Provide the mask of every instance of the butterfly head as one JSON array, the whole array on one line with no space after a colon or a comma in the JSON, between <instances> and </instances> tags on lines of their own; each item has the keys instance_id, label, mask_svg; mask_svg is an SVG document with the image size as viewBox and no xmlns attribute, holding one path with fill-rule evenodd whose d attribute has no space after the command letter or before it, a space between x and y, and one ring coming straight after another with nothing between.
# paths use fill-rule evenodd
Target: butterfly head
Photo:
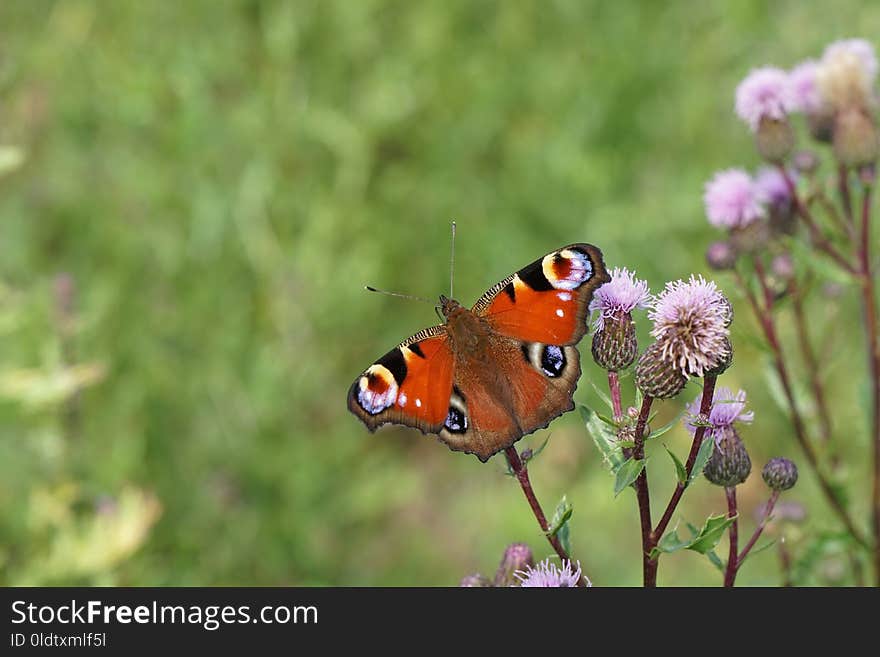
<instances>
[{"instance_id":1,"label":"butterfly head","mask_svg":"<svg viewBox=\"0 0 880 657\"><path fill-rule=\"evenodd\" d=\"M439 304L438 308L443 317L448 319L455 311L461 308L461 304L457 301L441 294L439 300Z\"/></svg>"}]
</instances>

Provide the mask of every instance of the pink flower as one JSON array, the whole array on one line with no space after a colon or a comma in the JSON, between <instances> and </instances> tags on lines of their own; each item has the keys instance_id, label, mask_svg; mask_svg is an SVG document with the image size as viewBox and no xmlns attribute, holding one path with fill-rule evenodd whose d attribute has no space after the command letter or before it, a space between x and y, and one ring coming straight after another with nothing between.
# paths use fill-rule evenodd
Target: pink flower
<instances>
[{"instance_id":1,"label":"pink flower","mask_svg":"<svg viewBox=\"0 0 880 657\"><path fill-rule=\"evenodd\" d=\"M789 86L791 105L791 111L812 114L819 110L823 103L817 85L816 79L818 63L813 59L802 62L789 73Z\"/></svg>"},{"instance_id":2,"label":"pink flower","mask_svg":"<svg viewBox=\"0 0 880 657\"><path fill-rule=\"evenodd\" d=\"M825 102L838 109L852 105L868 107L874 103L874 86L878 72L878 63L872 44L862 39L848 39L832 43L825 50L816 71L816 83L818 91Z\"/></svg>"},{"instance_id":3,"label":"pink flower","mask_svg":"<svg viewBox=\"0 0 880 657\"><path fill-rule=\"evenodd\" d=\"M649 318L655 323L650 335L656 338L662 360L671 364L685 376L700 376L719 365L729 356L729 326L732 316L730 303L718 289L715 283L692 275L687 283L681 280L667 283L665 289L653 300Z\"/></svg>"},{"instance_id":4,"label":"pink flower","mask_svg":"<svg viewBox=\"0 0 880 657\"><path fill-rule=\"evenodd\" d=\"M704 201L707 216L711 224L718 227L727 228L743 227L764 216L764 210L757 195L754 183L750 176L742 169L729 169L718 172L705 186Z\"/></svg>"},{"instance_id":5,"label":"pink flower","mask_svg":"<svg viewBox=\"0 0 880 657\"><path fill-rule=\"evenodd\" d=\"M717 442L723 434L724 430L732 427L735 422L750 423L754 420L754 411L744 412L746 401L746 391L740 390L734 395L731 390L725 387L720 387L715 390L710 410L709 419L710 426L706 432L706 436L714 436ZM685 427L693 434L697 428L694 423L699 416L702 395L699 395L692 403L687 405L688 414L684 419Z\"/></svg>"},{"instance_id":6,"label":"pink flower","mask_svg":"<svg viewBox=\"0 0 880 657\"><path fill-rule=\"evenodd\" d=\"M589 306L590 312L599 312L594 322L594 327L597 332L603 329L605 320L609 320L618 315L630 312L637 308L647 308L650 297L647 281L635 279L635 274L624 268L614 268L611 272L611 281L597 289Z\"/></svg>"},{"instance_id":7,"label":"pink flower","mask_svg":"<svg viewBox=\"0 0 880 657\"><path fill-rule=\"evenodd\" d=\"M788 79L786 72L780 69L767 67L753 70L736 88L735 109L738 116L747 123L753 132L757 130L760 123L763 118L778 120L784 119L790 109L791 101L789 96Z\"/></svg>"},{"instance_id":8,"label":"pink flower","mask_svg":"<svg viewBox=\"0 0 880 657\"><path fill-rule=\"evenodd\" d=\"M514 574L521 582L521 587L576 587L582 576L581 568L579 562L576 570L574 570L570 561L563 560L561 569L546 559L533 568L529 566L523 571L518 571ZM590 585L589 580L586 581Z\"/></svg>"},{"instance_id":9,"label":"pink flower","mask_svg":"<svg viewBox=\"0 0 880 657\"><path fill-rule=\"evenodd\" d=\"M776 167L765 167L759 170L755 178L754 185L757 198L763 203L778 207L787 206L790 202L792 198L789 188L784 175ZM789 176L794 176L790 172Z\"/></svg>"}]
</instances>

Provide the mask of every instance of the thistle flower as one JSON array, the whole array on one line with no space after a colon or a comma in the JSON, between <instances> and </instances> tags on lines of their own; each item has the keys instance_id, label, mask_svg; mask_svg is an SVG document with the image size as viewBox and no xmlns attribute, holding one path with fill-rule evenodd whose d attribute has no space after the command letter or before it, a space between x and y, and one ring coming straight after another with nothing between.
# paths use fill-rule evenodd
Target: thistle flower
<instances>
[{"instance_id":1,"label":"thistle flower","mask_svg":"<svg viewBox=\"0 0 880 657\"><path fill-rule=\"evenodd\" d=\"M617 371L625 369L631 365L637 354L637 343L635 326L630 313L636 308L645 308L650 297L647 282L635 278L634 274L625 269L616 268L611 271L611 281L598 289L590 305L590 311L598 311L594 325L596 330L592 343L592 354L597 364L609 371Z\"/></svg>"},{"instance_id":2,"label":"thistle flower","mask_svg":"<svg viewBox=\"0 0 880 657\"><path fill-rule=\"evenodd\" d=\"M667 283L665 289L653 301L648 317L655 323L650 335L656 338L662 359L675 367L685 376L701 376L721 363L729 356L728 329L731 317L730 303L718 289L714 282L691 275L689 282L679 281Z\"/></svg>"},{"instance_id":3,"label":"thistle flower","mask_svg":"<svg viewBox=\"0 0 880 657\"><path fill-rule=\"evenodd\" d=\"M758 172L754 180L754 185L756 196L763 202L772 206L788 206L793 199L784 175L776 167L763 167ZM793 173L789 171L789 175L793 177Z\"/></svg>"},{"instance_id":4,"label":"thistle flower","mask_svg":"<svg viewBox=\"0 0 880 657\"><path fill-rule=\"evenodd\" d=\"M529 566L524 570L518 571L515 575L520 581L522 587L576 587L582 576L581 568L579 562L576 571L569 560L563 560L561 569L546 559L533 568ZM589 579L585 578L589 587L590 585Z\"/></svg>"},{"instance_id":5,"label":"thistle flower","mask_svg":"<svg viewBox=\"0 0 880 657\"><path fill-rule=\"evenodd\" d=\"M868 41L861 39L848 39L834 42L827 47L816 70L816 85L823 100L837 109L854 106L866 108L874 104L873 88L878 72L878 63L873 47Z\"/></svg>"},{"instance_id":6,"label":"thistle flower","mask_svg":"<svg viewBox=\"0 0 880 657\"><path fill-rule=\"evenodd\" d=\"M650 297L649 288L647 282L636 278L634 273L625 268L614 268L611 272L611 280L597 289L589 306L589 312L599 312L594 321L594 327L597 332L602 330L606 321L623 314L629 313L638 308L647 308Z\"/></svg>"},{"instance_id":7,"label":"thistle flower","mask_svg":"<svg viewBox=\"0 0 880 657\"><path fill-rule=\"evenodd\" d=\"M790 96L788 76L785 71L777 68L766 67L753 70L748 75L737 87L735 99L735 109L738 116L749 125L752 132L757 132L762 120L781 121L786 118L792 104Z\"/></svg>"},{"instance_id":8,"label":"thistle flower","mask_svg":"<svg viewBox=\"0 0 880 657\"><path fill-rule=\"evenodd\" d=\"M639 358L635 371L635 381L637 386L644 394L657 399L669 399L678 395L683 389L687 382L687 378L676 365L664 358L663 347L660 343L655 342L648 347Z\"/></svg>"},{"instance_id":9,"label":"thistle flower","mask_svg":"<svg viewBox=\"0 0 880 657\"><path fill-rule=\"evenodd\" d=\"M817 86L816 77L819 63L811 59L803 62L790 71L788 79L790 106L791 111L809 115L820 111L823 105L822 97Z\"/></svg>"},{"instance_id":10,"label":"thistle flower","mask_svg":"<svg viewBox=\"0 0 880 657\"><path fill-rule=\"evenodd\" d=\"M754 411L745 411L746 403L746 391L740 390L734 395L730 389L725 387L717 387L714 393L708 420L710 426L706 430L706 436L714 436L717 444L725 430L733 428L735 422L750 423L754 420ZM695 433L697 427L695 421L699 417L702 395L699 395L693 402L687 405L687 413L684 419L685 426L691 434Z\"/></svg>"},{"instance_id":11,"label":"thistle flower","mask_svg":"<svg viewBox=\"0 0 880 657\"><path fill-rule=\"evenodd\" d=\"M762 471L762 477L768 487L775 491L782 491L787 490L793 487L797 481L798 477L798 470L794 463L788 459L781 457L776 457L767 462Z\"/></svg>"},{"instance_id":12,"label":"thistle flower","mask_svg":"<svg viewBox=\"0 0 880 657\"><path fill-rule=\"evenodd\" d=\"M706 255L706 261L710 268L718 271L731 269L735 266L738 255L733 245L728 241L716 241L707 246Z\"/></svg>"},{"instance_id":13,"label":"thistle flower","mask_svg":"<svg viewBox=\"0 0 880 657\"><path fill-rule=\"evenodd\" d=\"M751 471L751 460L739 435L735 429L729 428L720 433L721 437L704 468L703 473L707 480L712 484L724 487L734 487L744 482L748 477Z\"/></svg>"},{"instance_id":14,"label":"thistle flower","mask_svg":"<svg viewBox=\"0 0 880 657\"><path fill-rule=\"evenodd\" d=\"M742 169L733 168L717 172L713 178L705 185L704 200L706 214L711 224L717 227L729 229L746 226L763 217L765 213L752 178Z\"/></svg>"}]
</instances>

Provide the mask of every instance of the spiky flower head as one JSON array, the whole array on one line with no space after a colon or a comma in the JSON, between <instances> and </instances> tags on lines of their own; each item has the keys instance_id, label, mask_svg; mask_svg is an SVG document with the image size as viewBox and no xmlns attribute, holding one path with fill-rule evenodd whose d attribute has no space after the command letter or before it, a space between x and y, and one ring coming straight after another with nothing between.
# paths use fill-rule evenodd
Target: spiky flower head
<instances>
[{"instance_id":1,"label":"spiky flower head","mask_svg":"<svg viewBox=\"0 0 880 657\"><path fill-rule=\"evenodd\" d=\"M656 342L648 346L639 358L635 371L635 381L638 388L646 395L658 399L669 399L678 395L683 389L687 382L687 378L674 363L664 357L663 345Z\"/></svg>"},{"instance_id":2,"label":"spiky flower head","mask_svg":"<svg viewBox=\"0 0 880 657\"><path fill-rule=\"evenodd\" d=\"M649 287L647 281L636 278L634 273L625 268L614 268L611 272L611 280L597 289L589 306L589 312L598 313L594 321L594 327L597 332L603 329L605 321L625 313L629 313L638 308L647 308L650 297Z\"/></svg>"},{"instance_id":3,"label":"spiky flower head","mask_svg":"<svg viewBox=\"0 0 880 657\"><path fill-rule=\"evenodd\" d=\"M663 360L673 365L685 376L702 376L727 358L731 305L713 282L692 275L687 283L681 280L667 283L665 289L654 298L649 315L654 324L651 334L657 341Z\"/></svg>"},{"instance_id":4,"label":"spiky flower head","mask_svg":"<svg viewBox=\"0 0 880 657\"><path fill-rule=\"evenodd\" d=\"M783 457L776 457L767 462L762 471L762 477L769 488L775 491L782 491L790 489L796 484L798 477L798 472L797 468L793 462Z\"/></svg>"},{"instance_id":5,"label":"spiky flower head","mask_svg":"<svg viewBox=\"0 0 880 657\"><path fill-rule=\"evenodd\" d=\"M717 227L730 229L744 227L763 217L765 212L753 180L748 173L741 169L733 168L720 171L705 185L704 200L706 215L710 223Z\"/></svg>"},{"instance_id":6,"label":"spiky flower head","mask_svg":"<svg viewBox=\"0 0 880 657\"><path fill-rule=\"evenodd\" d=\"M754 411L745 411L746 405L746 393L743 389L734 394L728 387L717 387L714 392L708 419L709 426L706 430L706 437L715 437L717 445L724 431L733 428L734 423L751 423L754 418ZM699 418L702 395L699 395L693 402L687 405L687 413L684 419L685 427L693 434L697 427L697 418Z\"/></svg>"},{"instance_id":7,"label":"spiky flower head","mask_svg":"<svg viewBox=\"0 0 880 657\"><path fill-rule=\"evenodd\" d=\"M571 562L563 559L561 568L552 563L550 559L546 559L533 568L529 567L514 574L520 581L520 586L525 587L576 587L581 579L582 575L580 564L574 569ZM585 578L588 586L592 585L589 579Z\"/></svg>"},{"instance_id":8,"label":"spiky flower head","mask_svg":"<svg viewBox=\"0 0 880 657\"><path fill-rule=\"evenodd\" d=\"M626 269L616 268L611 273L611 281L598 289L590 305L590 312L598 312L594 324L596 330L592 343L592 352L594 359L599 366L609 371L618 371L628 368L636 358L638 349L635 324L630 313L637 308L645 308L650 297L646 281L636 279L634 275Z\"/></svg>"},{"instance_id":9,"label":"spiky flower head","mask_svg":"<svg viewBox=\"0 0 880 657\"><path fill-rule=\"evenodd\" d=\"M751 461L744 444L735 428L731 427L715 432L717 437L716 445L703 470L703 474L710 483L724 487L734 487L744 482L748 477L751 471Z\"/></svg>"},{"instance_id":10,"label":"spiky flower head","mask_svg":"<svg viewBox=\"0 0 880 657\"><path fill-rule=\"evenodd\" d=\"M790 204L792 200L792 195L785 176L777 167L763 167L757 173L754 180L755 192L760 201L772 206L786 206ZM793 178L793 172L788 172L788 175Z\"/></svg>"},{"instance_id":11,"label":"spiky flower head","mask_svg":"<svg viewBox=\"0 0 880 657\"><path fill-rule=\"evenodd\" d=\"M837 109L855 106L866 109L873 105L875 101L873 88L878 74L878 62L872 45L864 39L845 39L830 44L824 52L816 71L816 85L824 102Z\"/></svg>"},{"instance_id":12,"label":"spiky flower head","mask_svg":"<svg viewBox=\"0 0 880 657\"><path fill-rule=\"evenodd\" d=\"M514 586L517 582L516 573L534 566L533 554L529 546L523 543L513 543L506 548L499 565L494 581L494 585L498 587Z\"/></svg>"},{"instance_id":13,"label":"spiky flower head","mask_svg":"<svg viewBox=\"0 0 880 657\"><path fill-rule=\"evenodd\" d=\"M766 67L753 70L741 81L736 90L735 109L737 114L750 128L753 132L757 132L762 120L781 121L786 118L791 106L788 77L787 73L779 68Z\"/></svg>"}]
</instances>

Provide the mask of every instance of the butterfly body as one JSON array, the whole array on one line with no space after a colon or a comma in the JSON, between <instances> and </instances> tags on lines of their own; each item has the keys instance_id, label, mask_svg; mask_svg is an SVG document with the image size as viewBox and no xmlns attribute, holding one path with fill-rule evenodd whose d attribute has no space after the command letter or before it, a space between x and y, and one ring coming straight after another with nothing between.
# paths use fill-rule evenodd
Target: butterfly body
<instances>
[{"instance_id":1,"label":"butterfly body","mask_svg":"<svg viewBox=\"0 0 880 657\"><path fill-rule=\"evenodd\" d=\"M589 302L595 289L609 280L599 249L587 244L572 244L544 256L489 289L470 310L442 295L439 306L445 324L422 330L401 343L364 371L349 388L348 407L373 431L386 422L408 425L436 435L452 449L474 454L482 461L513 444L524 435L547 426L552 419L574 407L572 398L581 370L576 344L585 333Z\"/></svg>"}]
</instances>

